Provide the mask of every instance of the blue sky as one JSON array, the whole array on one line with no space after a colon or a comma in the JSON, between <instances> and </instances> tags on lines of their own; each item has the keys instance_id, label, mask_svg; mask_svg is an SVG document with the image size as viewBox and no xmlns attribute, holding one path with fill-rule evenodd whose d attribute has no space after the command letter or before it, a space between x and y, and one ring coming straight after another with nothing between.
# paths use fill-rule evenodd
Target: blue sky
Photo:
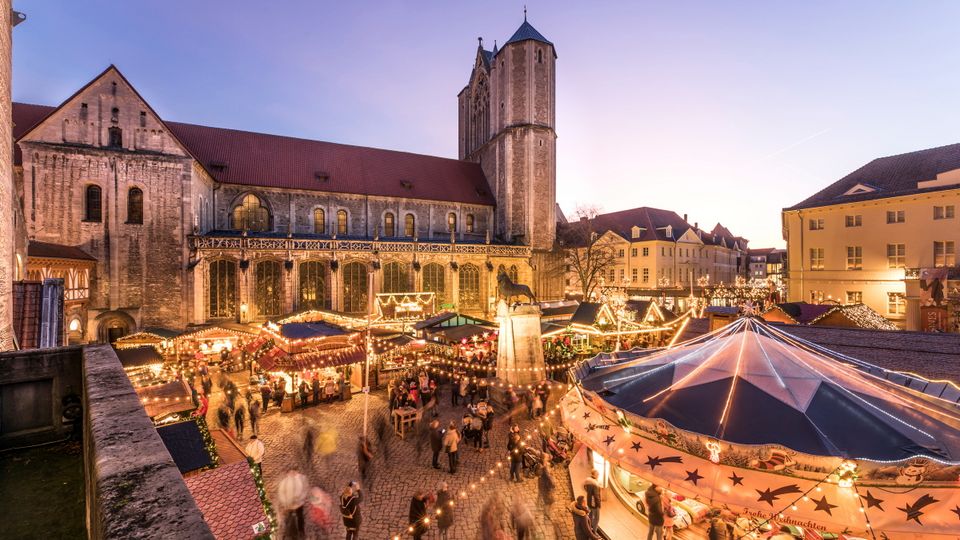
<instances>
[{"instance_id":1,"label":"blue sky","mask_svg":"<svg viewBox=\"0 0 960 540\"><path fill-rule=\"evenodd\" d=\"M960 142L960 55L954 22L960 19L960 2L822 2L581 2L527 0L530 22L557 46L558 201L568 214L579 204L596 205L608 212L642 205L672 209L707 228L719 221L757 246L782 245L779 209L799 201L875 157ZM254 2L250 1L14 1L29 18L14 30L14 100L56 105L113 62L165 119L457 157L456 95L467 81L478 37L504 42L522 21L523 1Z\"/></svg>"}]
</instances>

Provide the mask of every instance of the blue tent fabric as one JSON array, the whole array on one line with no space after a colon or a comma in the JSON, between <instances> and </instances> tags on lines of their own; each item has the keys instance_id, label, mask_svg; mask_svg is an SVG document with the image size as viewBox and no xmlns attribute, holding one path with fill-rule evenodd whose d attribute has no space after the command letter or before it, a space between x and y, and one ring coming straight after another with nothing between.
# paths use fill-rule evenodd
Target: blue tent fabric
<instances>
[{"instance_id":1,"label":"blue tent fabric","mask_svg":"<svg viewBox=\"0 0 960 540\"><path fill-rule=\"evenodd\" d=\"M198 425L195 421L191 420L157 427L157 431L181 473L193 471L211 465L213 460L204 445L203 438Z\"/></svg>"}]
</instances>

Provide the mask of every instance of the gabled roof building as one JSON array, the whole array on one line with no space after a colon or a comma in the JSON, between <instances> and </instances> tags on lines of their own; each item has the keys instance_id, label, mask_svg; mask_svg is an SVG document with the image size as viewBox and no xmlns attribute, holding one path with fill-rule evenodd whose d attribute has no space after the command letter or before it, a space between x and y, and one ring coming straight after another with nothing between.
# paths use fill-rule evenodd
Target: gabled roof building
<instances>
[{"instance_id":1,"label":"gabled roof building","mask_svg":"<svg viewBox=\"0 0 960 540\"><path fill-rule=\"evenodd\" d=\"M14 180L22 198L23 236L34 243L27 257L67 256L85 274L85 303L67 317L78 341L110 341L146 326L176 329L219 321L247 322L272 318L307 308L364 314L369 308L368 285L372 280L374 293L436 292L439 304L451 304L460 312L483 316L489 312L498 268L507 268L545 299L560 296L562 286L533 270L554 244L556 218L554 120L555 53L552 44L526 20L508 41L490 51L479 46L469 85L460 93L460 155L455 159L171 121L158 112L122 73L112 64L58 105L13 104ZM535 149L521 157L505 157L521 148Z\"/></svg>"},{"instance_id":2,"label":"gabled roof building","mask_svg":"<svg viewBox=\"0 0 960 540\"><path fill-rule=\"evenodd\" d=\"M844 304L865 304L903 329L957 332L960 326L955 295L948 286L949 280L960 278L956 252L960 237L957 209L960 204L960 143L875 159L782 212L783 235L787 243L788 301L817 303L830 300Z\"/></svg>"}]
</instances>

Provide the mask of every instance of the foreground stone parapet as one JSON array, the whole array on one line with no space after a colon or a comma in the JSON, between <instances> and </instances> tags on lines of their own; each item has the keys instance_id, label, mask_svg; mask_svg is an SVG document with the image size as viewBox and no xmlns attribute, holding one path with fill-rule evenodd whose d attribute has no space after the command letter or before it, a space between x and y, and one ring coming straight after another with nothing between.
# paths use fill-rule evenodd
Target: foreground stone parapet
<instances>
[{"instance_id":1,"label":"foreground stone parapet","mask_svg":"<svg viewBox=\"0 0 960 540\"><path fill-rule=\"evenodd\" d=\"M84 462L87 497L87 529L89 538L176 538L209 539L214 538L174 462L144 410L113 349L106 345L84 348Z\"/></svg>"}]
</instances>

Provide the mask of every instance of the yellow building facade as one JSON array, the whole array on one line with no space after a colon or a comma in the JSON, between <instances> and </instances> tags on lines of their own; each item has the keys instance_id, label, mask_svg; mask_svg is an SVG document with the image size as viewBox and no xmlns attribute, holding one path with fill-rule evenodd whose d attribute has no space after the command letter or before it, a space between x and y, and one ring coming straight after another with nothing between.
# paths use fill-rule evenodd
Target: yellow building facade
<instances>
[{"instance_id":1,"label":"yellow building facade","mask_svg":"<svg viewBox=\"0 0 960 540\"><path fill-rule=\"evenodd\" d=\"M833 302L844 304L863 303L885 316L902 328L909 330L921 330L921 290L919 276L921 268L957 267L956 251L960 238L960 145L944 147L877 159L803 202L782 212L783 235L788 247L788 301Z\"/></svg>"}]
</instances>

